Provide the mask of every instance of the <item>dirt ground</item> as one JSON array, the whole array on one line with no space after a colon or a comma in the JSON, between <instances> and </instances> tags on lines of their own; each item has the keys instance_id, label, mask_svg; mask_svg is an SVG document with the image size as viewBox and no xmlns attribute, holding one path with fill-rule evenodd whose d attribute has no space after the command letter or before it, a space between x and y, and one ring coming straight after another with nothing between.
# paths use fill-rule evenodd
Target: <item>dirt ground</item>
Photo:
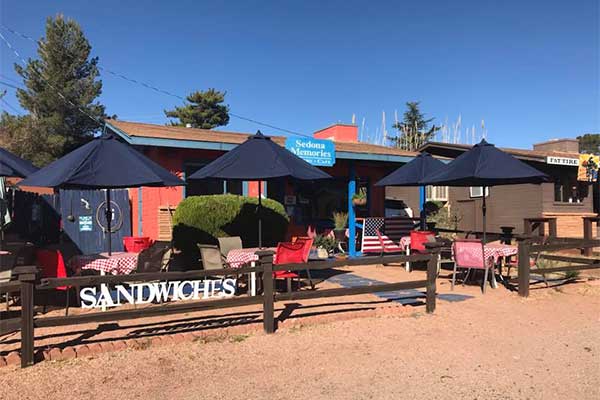
<instances>
[{"instance_id":1,"label":"dirt ground","mask_svg":"<svg viewBox=\"0 0 600 400\"><path fill-rule=\"evenodd\" d=\"M108 353L65 361L46 361L23 370L11 366L0 369L0 385L3 399L39 399L51 394L57 398L230 399L268 398L387 399L409 398L449 399L600 399L600 281L595 280L551 288L535 287L529 299L523 299L501 287L482 296L477 286L457 287L453 294L466 295L462 301L438 301L436 313L427 315L423 306L399 306L400 312L379 314L375 316L317 323L306 323L300 318L293 324L284 323L274 335L266 335L254 329L245 334L215 334L196 341ZM382 299L370 295L327 300L339 304L334 309L370 307L382 304ZM372 269L367 275L373 279L389 280L389 270ZM438 280L438 292L443 295L450 293L447 278ZM285 310L285 304L278 304L278 309Z\"/></svg>"}]
</instances>

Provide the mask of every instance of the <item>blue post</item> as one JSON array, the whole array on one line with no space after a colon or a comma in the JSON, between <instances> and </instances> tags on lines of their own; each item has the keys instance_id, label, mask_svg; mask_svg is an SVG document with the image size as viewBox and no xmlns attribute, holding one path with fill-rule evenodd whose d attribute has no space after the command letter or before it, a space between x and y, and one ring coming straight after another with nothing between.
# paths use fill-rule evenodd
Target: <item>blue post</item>
<instances>
[{"instance_id":1,"label":"blue post","mask_svg":"<svg viewBox=\"0 0 600 400\"><path fill-rule=\"evenodd\" d=\"M354 207L353 208L352 198L356 191L355 168L354 162L350 161L349 168L348 193L348 225L349 229L348 248L348 252L350 257L356 257L356 239L355 241L356 233L356 219Z\"/></svg>"},{"instance_id":2,"label":"blue post","mask_svg":"<svg viewBox=\"0 0 600 400\"><path fill-rule=\"evenodd\" d=\"M426 216L425 212L426 194L426 187L421 185L420 190L420 222L421 230L425 230L426 228Z\"/></svg>"}]
</instances>

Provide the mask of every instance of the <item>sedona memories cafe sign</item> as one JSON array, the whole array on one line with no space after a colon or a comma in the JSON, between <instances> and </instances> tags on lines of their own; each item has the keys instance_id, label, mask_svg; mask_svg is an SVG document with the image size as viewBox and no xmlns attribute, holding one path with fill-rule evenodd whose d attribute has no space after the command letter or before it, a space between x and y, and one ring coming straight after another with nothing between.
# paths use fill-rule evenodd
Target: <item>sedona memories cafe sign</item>
<instances>
[{"instance_id":1,"label":"sedona memories cafe sign","mask_svg":"<svg viewBox=\"0 0 600 400\"><path fill-rule=\"evenodd\" d=\"M138 283L134 283L126 285L116 285L113 290L109 289L108 285L104 284L99 287L88 287L80 289L81 307L86 309L95 308L117 307L126 304L148 304L154 302L165 302L170 299L174 301L183 300L193 300L215 298L226 298L231 297L235 294L236 286L236 279L228 278L224 279L214 279L178 281Z\"/></svg>"}]
</instances>

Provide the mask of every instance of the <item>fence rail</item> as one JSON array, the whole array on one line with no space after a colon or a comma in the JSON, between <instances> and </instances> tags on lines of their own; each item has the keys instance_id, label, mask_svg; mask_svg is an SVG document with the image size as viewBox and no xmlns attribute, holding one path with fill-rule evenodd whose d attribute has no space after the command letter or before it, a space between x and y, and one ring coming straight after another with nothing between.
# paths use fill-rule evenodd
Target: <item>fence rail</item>
<instances>
[{"instance_id":1,"label":"fence rail","mask_svg":"<svg viewBox=\"0 0 600 400\"><path fill-rule=\"evenodd\" d=\"M567 238L551 238L540 245L531 238L523 238L518 244L518 292L520 296L525 297L529 296L531 272L543 275L558 272L568 272L585 270L600 269L600 260L596 260L592 258L555 254L546 254L546 252L551 252L569 250L579 250L587 254L587 249L591 249L595 247L600 247L600 240L577 239ZM532 257L539 258L568 263L576 263L576 265L567 265L549 268L531 268L530 261Z\"/></svg>"},{"instance_id":2,"label":"fence rail","mask_svg":"<svg viewBox=\"0 0 600 400\"><path fill-rule=\"evenodd\" d=\"M21 330L21 367L33 365L35 344L34 329L38 327L51 327L99 322L116 321L205 310L247 306L262 303L263 327L266 333L274 333L277 327L274 308L275 301L325 298L420 288L426 289L426 312L431 313L435 311L436 301L437 249L428 254L376 256L332 261L314 262L299 264L273 265L273 251L258 251L259 259L255 266L236 269L226 269L203 271L150 273L119 276L89 276L62 278L49 278L37 280L37 267L19 267L13 271L18 277L18 281L0 284L0 292L20 292L21 302L21 317L0 321L0 334L17 330ZM34 293L66 286L78 287L118 284L150 283L158 281L170 281L199 279L208 277L240 275L251 272L262 273L263 294L252 296L196 301L192 300L173 303L161 303L141 308L100 312L92 312L75 315L46 317L42 316L34 316ZM347 266L390 264L418 261L427 261L427 280L390 283L347 288L337 288L286 293L275 293L273 271L284 271L319 270Z\"/></svg>"}]
</instances>

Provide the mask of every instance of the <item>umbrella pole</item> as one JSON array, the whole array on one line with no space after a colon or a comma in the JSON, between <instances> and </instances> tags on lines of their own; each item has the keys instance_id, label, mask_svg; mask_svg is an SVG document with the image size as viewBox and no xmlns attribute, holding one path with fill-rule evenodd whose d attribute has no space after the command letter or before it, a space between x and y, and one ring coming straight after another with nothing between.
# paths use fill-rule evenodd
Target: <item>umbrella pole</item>
<instances>
[{"instance_id":1,"label":"umbrella pole","mask_svg":"<svg viewBox=\"0 0 600 400\"><path fill-rule=\"evenodd\" d=\"M487 212L486 203L486 186L482 186L483 196L482 206L483 224L483 242L485 245L486 241L486 210Z\"/></svg>"},{"instance_id":2,"label":"umbrella pole","mask_svg":"<svg viewBox=\"0 0 600 400\"><path fill-rule=\"evenodd\" d=\"M262 200L261 202L262 197L262 193L261 180L259 180L258 183L258 244L259 248L262 248Z\"/></svg>"},{"instance_id":3,"label":"umbrella pole","mask_svg":"<svg viewBox=\"0 0 600 400\"><path fill-rule=\"evenodd\" d=\"M107 230L108 238L107 236L108 242L108 255L111 256L112 252L111 246L112 247L111 223L112 217L111 204L110 189L106 189L106 208L105 213L107 225Z\"/></svg>"}]
</instances>

